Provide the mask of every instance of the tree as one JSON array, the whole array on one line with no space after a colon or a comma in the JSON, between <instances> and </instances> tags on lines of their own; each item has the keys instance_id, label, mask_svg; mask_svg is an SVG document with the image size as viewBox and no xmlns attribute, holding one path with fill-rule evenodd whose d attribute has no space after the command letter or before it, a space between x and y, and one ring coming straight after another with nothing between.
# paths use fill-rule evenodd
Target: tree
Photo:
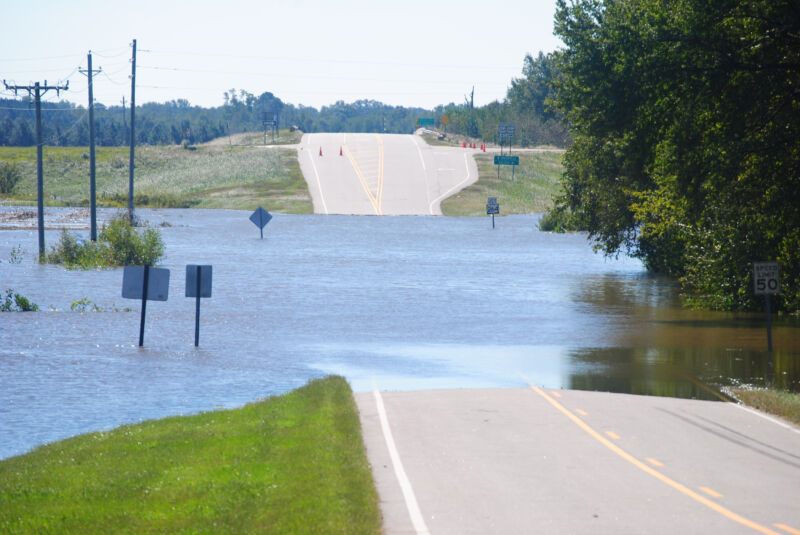
<instances>
[{"instance_id":1,"label":"tree","mask_svg":"<svg viewBox=\"0 0 800 535\"><path fill-rule=\"evenodd\" d=\"M694 303L721 309L744 309L758 306L752 295L752 261L780 260L785 291L777 306L789 310L800 310L800 108L800 12L790 0L717 1L687 0L665 3L636 0L578 0L570 4L557 0L556 31L567 47L557 55L556 103L572 127L574 142L565 156L565 193L562 201L606 253L626 252L642 258L648 268L680 277L687 298Z\"/></svg>"}]
</instances>

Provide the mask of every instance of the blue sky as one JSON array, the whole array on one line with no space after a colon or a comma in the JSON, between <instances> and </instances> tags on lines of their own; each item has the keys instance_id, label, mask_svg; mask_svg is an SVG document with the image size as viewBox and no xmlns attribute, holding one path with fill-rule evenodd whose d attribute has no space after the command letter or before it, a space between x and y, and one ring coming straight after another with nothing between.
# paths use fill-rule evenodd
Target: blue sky
<instances>
[{"instance_id":1,"label":"blue sky","mask_svg":"<svg viewBox=\"0 0 800 535\"><path fill-rule=\"evenodd\" d=\"M224 92L234 87L257 95L268 90L286 102L318 107L340 100L372 99L393 105L430 107L451 102L461 103L474 84L476 105L503 98L511 79L520 76L525 53L550 52L562 45L552 34L555 0L503 1L342 0L322 2L317 0L210 2L133 1L36 1L6 2L0 13L0 78L20 86L46 80L51 84L68 80L71 88L60 97L85 106L87 98L87 80L77 69L87 67L87 51L92 50L94 68L102 67L103 73L95 76L95 100L112 106L130 98L130 43L137 38L137 103L185 98L195 105L221 106ZM13 95L0 86L0 96ZM59 100L53 91L45 99Z\"/></svg>"}]
</instances>

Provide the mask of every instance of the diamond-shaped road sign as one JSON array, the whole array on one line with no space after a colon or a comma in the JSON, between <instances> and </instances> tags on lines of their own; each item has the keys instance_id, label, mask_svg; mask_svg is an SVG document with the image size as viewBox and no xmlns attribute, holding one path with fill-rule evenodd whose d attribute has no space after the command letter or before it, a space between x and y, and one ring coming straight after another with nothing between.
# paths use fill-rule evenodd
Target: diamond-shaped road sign
<instances>
[{"instance_id":1,"label":"diamond-shaped road sign","mask_svg":"<svg viewBox=\"0 0 800 535\"><path fill-rule=\"evenodd\" d=\"M258 226L261 232L261 237L263 240L263 229L272 218L271 214L260 206L252 213L249 219L257 226Z\"/></svg>"}]
</instances>

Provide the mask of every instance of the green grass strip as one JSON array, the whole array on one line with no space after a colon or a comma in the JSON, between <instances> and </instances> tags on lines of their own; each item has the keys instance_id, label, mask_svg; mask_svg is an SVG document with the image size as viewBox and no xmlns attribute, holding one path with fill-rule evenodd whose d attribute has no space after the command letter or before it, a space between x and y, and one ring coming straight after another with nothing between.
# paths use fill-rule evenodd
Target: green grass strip
<instances>
[{"instance_id":1,"label":"green grass strip","mask_svg":"<svg viewBox=\"0 0 800 535\"><path fill-rule=\"evenodd\" d=\"M84 435L47 445L21 456L0 461L0 533L380 533L381 523L377 495L364 449L357 409L348 384L340 376L313 381L300 389L237 409L152 421L121 427L109 432Z\"/></svg>"},{"instance_id":2,"label":"green grass strip","mask_svg":"<svg viewBox=\"0 0 800 535\"><path fill-rule=\"evenodd\" d=\"M441 206L443 214L449 216L471 216L486 215L486 203L488 197L497 197L500 208L501 215L540 213L550 208L553 203L552 199L560 190L560 180L563 170L562 163L562 152L521 152L513 155L520 157L520 165L515 166L513 180L511 166L500 166L500 178L498 178L498 166L494 165L493 154L479 154L475 156L480 178L477 182L442 202Z\"/></svg>"}]
</instances>

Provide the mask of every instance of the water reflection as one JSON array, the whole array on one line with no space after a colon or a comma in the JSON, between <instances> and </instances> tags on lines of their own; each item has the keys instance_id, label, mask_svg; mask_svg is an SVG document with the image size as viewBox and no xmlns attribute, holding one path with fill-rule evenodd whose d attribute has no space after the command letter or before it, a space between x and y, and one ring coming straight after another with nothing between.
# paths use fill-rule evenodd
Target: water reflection
<instances>
[{"instance_id":1,"label":"water reflection","mask_svg":"<svg viewBox=\"0 0 800 535\"><path fill-rule=\"evenodd\" d=\"M10 287L41 305L42 313L0 315L0 458L22 452L35 445L80 433L151 418L236 406L302 385L306 380L333 372L348 377L356 390L442 388L545 386L714 399L719 386L734 383L763 384L769 380L763 319L757 315L736 315L683 310L673 282L646 274L636 259L607 259L593 253L584 235L538 233L535 216L502 217L494 230L485 218L275 216L262 239L244 211L141 210L139 214L161 229L168 250L164 266L171 269L169 302L149 304L144 348L137 348L139 303L120 298L122 270L76 271L35 264L36 230L0 230L0 290ZM800 392L800 326L797 319L780 318L774 323L774 385ZM194 301L183 296L186 263L214 265L213 297L202 302L200 349L193 346ZM102 312L72 312L71 302L84 298L99 306ZM21 265L7 261L18 246L27 252ZM55 243L59 232L47 231L47 243Z\"/></svg>"}]
</instances>

